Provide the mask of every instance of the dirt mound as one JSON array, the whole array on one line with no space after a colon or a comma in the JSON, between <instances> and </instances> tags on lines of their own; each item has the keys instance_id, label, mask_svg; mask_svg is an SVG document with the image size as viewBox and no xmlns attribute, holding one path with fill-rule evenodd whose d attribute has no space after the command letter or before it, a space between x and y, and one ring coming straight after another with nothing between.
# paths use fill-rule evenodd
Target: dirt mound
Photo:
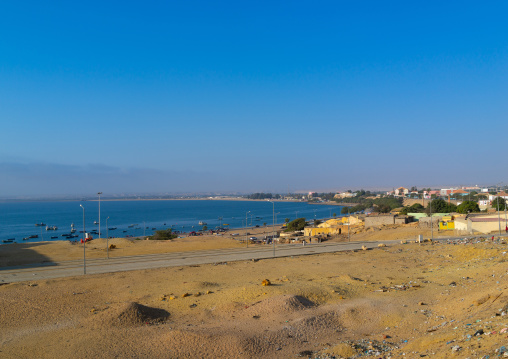
<instances>
[{"instance_id":1,"label":"dirt mound","mask_svg":"<svg viewBox=\"0 0 508 359\"><path fill-rule=\"evenodd\" d=\"M335 333L343 327L341 321L339 313L333 310L331 310L326 312L308 317L299 318L292 323L296 333L318 333L322 335L326 333Z\"/></svg>"},{"instance_id":2,"label":"dirt mound","mask_svg":"<svg viewBox=\"0 0 508 359\"><path fill-rule=\"evenodd\" d=\"M173 330L162 336L160 342L165 343L167 346L161 356L162 357L187 358L217 358L221 357L238 358L251 358L256 353L260 351L256 345L251 345L238 334L232 335L217 333L209 334L202 331L195 332L188 330Z\"/></svg>"},{"instance_id":3,"label":"dirt mound","mask_svg":"<svg viewBox=\"0 0 508 359\"><path fill-rule=\"evenodd\" d=\"M220 285L219 283L213 282L203 281L198 283L199 287L206 288L210 288L219 287Z\"/></svg>"},{"instance_id":4,"label":"dirt mound","mask_svg":"<svg viewBox=\"0 0 508 359\"><path fill-rule=\"evenodd\" d=\"M148 307L135 302L131 302L126 305L120 312L119 314L113 322L113 324L120 325L125 325L129 326L132 325L153 324L165 322L170 315L170 313L165 310L157 308Z\"/></svg>"},{"instance_id":5,"label":"dirt mound","mask_svg":"<svg viewBox=\"0 0 508 359\"><path fill-rule=\"evenodd\" d=\"M281 295L257 302L245 309L245 315L259 316L261 317L271 315L278 315L286 313L292 313L316 306L313 302L304 297L295 295Z\"/></svg>"}]
</instances>

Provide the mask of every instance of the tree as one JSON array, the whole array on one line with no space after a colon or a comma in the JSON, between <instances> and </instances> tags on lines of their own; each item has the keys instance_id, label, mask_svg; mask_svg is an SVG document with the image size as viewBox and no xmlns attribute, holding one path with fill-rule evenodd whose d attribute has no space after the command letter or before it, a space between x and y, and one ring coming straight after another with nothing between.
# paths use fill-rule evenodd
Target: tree
<instances>
[{"instance_id":1,"label":"tree","mask_svg":"<svg viewBox=\"0 0 508 359\"><path fill-rule=\"evenodd\" d=\"M422 205L418 203L412 204L414 205L404 207L400 212L400 214L406 215L409 213L424 213L425 211L425 207Z\"/></svg>"},{"instance_id":2,"label":"tree","mask_svg":"<svg viewBox=\"0 0 508 359\"><path fill-rule=\"evenodd\" d=\"M149 238L153 240L171 240L178 237L176 234L172 233L172 229L170 228L168 229L156 231L154 235L150 237Z\"/></svg>"},{"instance_id":3,"label":"tree","mask_svg":"<svg viewBox=\"0 0 508 359\"><path fill-rule=\"evenodd\" d=\"M457 210L457 206L451 203L447 203L447 202L440 198L430 201L426 209L426 213L429 214L430 212L435 213L447 213L454 212Z\"/></svg>"},{"instance_id":4,"label":"tree","mask_svg":"<svg viewBox=\"0 0 508 359\"><path fill-rule=\"evenodd\" d=\"M298 231L303 230L306 224L306 219L304 218L298 218L292 221L287 224L286 232L294 231Z\"/></svg>"},{"instance_id":5,"label":"tree","mask_svg":"<svg viewBox=\"0 0 508 359\"><path fill-rule=\"evenodd\" d=\"M206 231L208 228L205 224L202 228L202 231Z\"/></svg>"},{"instance_id":6,"label":"tree","mask_svg":"<svg viewBox=\"0 0 508 359\"><path fill-rule=\"evenodd\" d=\"M374 208L377 212L382 213L389 213L391 209L388 205L382 204L380 205L378 205L374 206Z\"/></svg>"},{"instance_id":7,"label":"tree","mask_svg":"<svg viewBox=\"0 0 508 359\"><path fill-rule=\"evenodd\" d=\"M317 226L322 223L322 221L317 219L314 220L314 225Z\"/></svg>"},{"instance_id":8,"label":"tree","mask_svg":"<svg viewBox=\"0 0 508 359\"><path fill-rule=\"evenodd\" d=\"M499 202L499 210L502 211L506 208L505 207L506 202L504 198L502 197L496 197L492 202L492 208L498 209L498 200Z\"/></svg>"},{"instance_id":9,"label":"tree","mask_svg":"<svg viewBox=\"0 0 508 359\"><path fill-rule=\"evenodd\" d=\"M289 218L285 218L285 220L284 220L286 224L291 220Z\"/></svg>"},{"instance_id":10,"label":"tree","mask_svg":"<svg viewBox=\"0 0 508 359\"><path fill-rule=\"evenodd\" d=\"M334 211L333 216L333 218L336 218L337 215Z\"/></svg>"},{"instance_id":11,"label":"tree","mask_svg":"<svg viewBox=\"0 0 508 359\"><path fill-rule=\"evenodd\" d=\"M267 223L268 222L263 222L263 226L266 227Z\"/></svg>"},{"instance_id":12,"label":"tree","mask_svg":"<svg viewBox=\"0 0 508 359\"><path fill-rule=\"evenodd\" d=\"M463 201L457 208L457 212L464 214L466 214L472 212L480 212L480 209L477 203L478 202L470 201Z\"/></svg>"}]
</instances>

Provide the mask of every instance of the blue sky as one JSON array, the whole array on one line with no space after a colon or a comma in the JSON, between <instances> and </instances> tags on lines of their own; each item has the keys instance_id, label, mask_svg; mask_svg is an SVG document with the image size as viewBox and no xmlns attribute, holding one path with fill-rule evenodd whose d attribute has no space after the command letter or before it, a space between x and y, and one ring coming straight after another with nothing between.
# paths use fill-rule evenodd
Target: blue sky
<instances>
[{"instance_id":1,"label":"blue sky","mask_svg":"<svg viewBox=\"0 0 508 359\"><path fill-rule=\"evenodd\" d=\"M425 3L364 1L218 2L88 2L84 3L27 1L0 3L0 196L138 192L262 191L333 190L364 187L429 186L508 182L506 162L508 97L508 26L505 18L508 8L507 2L431 1Z\"/></svg>"}]
</instances>

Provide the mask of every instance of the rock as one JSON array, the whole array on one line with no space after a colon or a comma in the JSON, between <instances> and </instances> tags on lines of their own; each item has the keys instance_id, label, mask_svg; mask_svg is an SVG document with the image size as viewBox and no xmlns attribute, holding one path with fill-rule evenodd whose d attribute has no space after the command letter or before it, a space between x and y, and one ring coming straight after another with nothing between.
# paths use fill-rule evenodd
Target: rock
<instances>
[{"instance_id":1,"label":"rock","mask_svg":"<svg viewBox=\"0 0 508 359\"><path fill-rule=\"evenodd\" d=\"M378 247L386 247L386 244L382 243L378 244Z\"/></svg>"},{"instance_id":2,"label":"rock","mask_svg":"<svg viewBox=\"0 0 508 359\"><path fill-rule=\"evenodd\" d=\"M457 352L461 350L461 347L458 345L456 345L451 348L452 352Z\"/></svg>"},{"instance_id":3,"label":"rock","mask_svg":"<svg viewBox=\"0 0 508 359\"><path fill-rule=\"evenodd\" d=\"M201 292L198 292L194 294L194 297L198 297L201 296Z\"/></svg>"},{"instance_id":4,"label":"rock","mask_svg":"<svg viewBox=\"0 0 508 359\"><path fill-rule=\"evenodd\" d=\"M427 305L423 302L418 302L418 305L422 305L420 306Z\"/></svg>"},{"instance_id":5,"label":"rock","mask_svg":"<svg viewBox=\"0 0 508 359\"><path fill-rule=\"evenodd\" d=\"M270 280L266 279L264 279L261 284L263 285L261 286L270 286L271 284Z\"/></svg>"},{"instance_id":6,"label":"rock","mask_svg":"<svg viewBox=\"0 0 508 359\"><path fill-rule=\"evenodd\" d=\"M485 296L480 298L480 299L473 301L473 303L475 306L479 306L483 304L489 300L490 298L490 294L488 294Z\"/></svg>"},{"instance_id":7,"label":"rock","mask_svg":"<svg viewBox=\"0 0 508 359\"><path fill-rule=\"evenodd\" d=\"M182 293L182 298L190 296L190 294L188 293L184 293L183 295Z\"/></svg>"},{"instance_id":8,"label":"rock","mask_svg":"<svg viewBox=\"0 0 508 359\"><path fill-rule=\"evenodd\" d=\"M474 335L475 336L479 336L484 334L484 330L482 329L480 329L476 331Z\"/></svg>"},{"instance_id":9,"label":"rock","mask_svg":"<svg viewBox=\"0 0 508 359\"><path fill-rule=\"evenodd\" d=\"M366 251L368 248L364 245L362 245L361 249L362 247L362 250Z\"/></svg>"}]
</instances>

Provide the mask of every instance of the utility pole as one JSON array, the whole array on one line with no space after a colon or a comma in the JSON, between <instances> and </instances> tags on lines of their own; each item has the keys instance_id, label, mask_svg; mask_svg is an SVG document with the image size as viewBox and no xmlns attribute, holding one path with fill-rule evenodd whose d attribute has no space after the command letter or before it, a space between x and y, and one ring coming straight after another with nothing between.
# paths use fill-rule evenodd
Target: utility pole
<instances>
[{"instance_id":1,"label":"utility pole","mask_svg":"<svg viewBox=\"0 0 508 359\"><path fill-rule=\"evenodd\" d=\"M273 257L275 257L275 202L273 201L267 201L270 202L273 204L273 230L272 239L273 253Z\"/></svg>"},{"instance_id":2,"label":"utility pole","mask_svg":"<svg viewBox=\"0 0 508 359\"><path fill-rule=\"evenodd\" d=\"M348 242L350 242L350 228L351 230L350 223L351 225L350 220L350 209L348 206Z\"/></svg>"},{"instance_id":3,"label":"utility pole","mask_svg":"<svg viewBox=\"0 0 508 359\"><path fill-rule=\"evenodd\" d=\"M429 205L430 207L430 217L431 233L431 238L433 241L433 228L432 211L432 199L431 197Z\"/></svg>"},{"instance_id":4,"label":"utility pole","mask_svg":"<svg viewBox=\"0 0 508 359\"><path fill-rule=\"evenodd\" d=\"M106 219L107 231L107 259L109 259L109 234L108 219L110 218L109 215Z\"/></svg>"},{"instance_id":5,"label":"utility pole","mask_svg":"<svg viewBox=\"0 0 508 359\"><path fill-rule=\"evenodd\" d=\"M246 239L246 245L248 249L248 239L247 230L248 214L251 212L249 211L247 212L246 213L245 227Z\"/></svg>"},{"instance_id":6,"label":"utility pole","mask_svg":"<svg viewBox=\"0 0 508 359\"><path fill-rule=\"evenodd\" d=\"M99 234L99 240L101 237L101 222L100 205L100 197L102 193L103 192L99 192L97 193L99 197L99 232L98 230Z\"/></svg>"},{"instance_id":7,"label":"utility pole","mask_svg":"<svg viewBox=\"0 0 508 359\"><path fill-rule=\"evenodd\" d=\"M84 267L84 274L86 274L86 254L85 249L86 239L85 220L85 209L83 205L81 203L80 206L83 210L83 252L84 256L83 257L84 263L83 261Z\"/></svg>"},{"instance_id":8,"label":"utility pole","mask_svg":"<svg viewBox=\"0 0 508 359\"><path fill-rule=\"evenodd\" d=\"M497 205L498 219L499 231L499 235L501 235L501 231L500 216L499 204L500 200L499 191L499 187L498 185L502 183L499 183L495 186L497 186ZM506 202L505 205L506 207Z\"/></svg>"}]
</instances>

